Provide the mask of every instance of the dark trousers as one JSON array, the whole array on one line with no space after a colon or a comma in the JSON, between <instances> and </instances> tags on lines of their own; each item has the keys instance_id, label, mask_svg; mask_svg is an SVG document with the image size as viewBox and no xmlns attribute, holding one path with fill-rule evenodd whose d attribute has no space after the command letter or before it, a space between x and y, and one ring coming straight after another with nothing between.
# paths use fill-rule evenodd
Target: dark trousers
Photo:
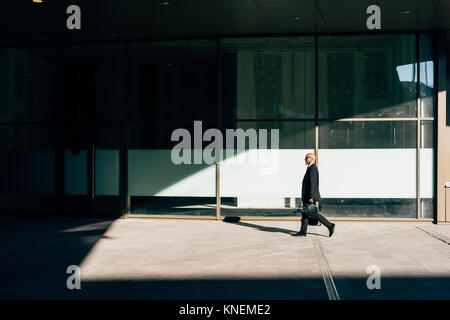
<instances>
[{"instance_id":1,"label":"dark trousers","mask_svg":"<svg viewBox=\"0 0 450 320\"><path fill-rule=\"evenodd\" d=\"M310 203L303 203L303 205L304 211L303 209L301 228L300 232L306 234L309 221L309 218L315 219L319 221L321 223L328 228L332 227L332 223L330 222L322 215L316 210L311 210L313 211L309 212L306 210L307 206Z\"/></svg>"}]
</instances>

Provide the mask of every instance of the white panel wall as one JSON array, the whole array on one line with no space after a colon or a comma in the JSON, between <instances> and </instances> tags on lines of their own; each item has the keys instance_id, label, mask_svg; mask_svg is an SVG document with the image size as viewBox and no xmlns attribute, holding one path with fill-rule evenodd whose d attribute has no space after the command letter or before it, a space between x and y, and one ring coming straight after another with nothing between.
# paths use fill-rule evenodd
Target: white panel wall
<instances>
[{"instance_id":1,"label":"white panel wall","mask_svg":"<svg viewBox=\"0 0 450 320\"><path fill-rule=\"evenodd\" d=\"M178 165L173 164L171 157L171 149L167 150L129 150L128 155L129 195L134 196L194 196L215 197L215 176L216 174L215 165L184 164Z\"/></svg>"},{"instance_id":2,"label":"white panel wall","mask_svg":"<svg viewBox=\"0 0 450 320\"><path fill-rule=\"evenodd\" d=\"M271 208L284 207L284 198L301 198L301 184L306 168L304 160L305 155L309 152L313 152L313 149L302 149L258 150L254 149L238 155L233 158L224 160L220 167L220 194L224 197L238 197L238 207L262 207ZM273 167L267 164L271 162L265 162L259 161L253 164L249 160L253 156L257 159L268 151L268 159L271 159ZM246 157L243 164L238 163L242 157ZM272 168L278 169L271 174Z\"/></svg>"},{"instance_id":3,"label":"white panel wall","mask_svg":"<svg viewBox=\"0 0 450 320\"><path fill-rule=\"evenodd\" d=\"M319 187L322 197L331 198L416 198L416 149L319 149L319 174L320 180Z\"/></svg>"},{"instance_id":4,"label":"white panel wall","mask_svg":"<svg viewBox=\"0 0 450 320\"><path fill-rule=\"evenodd\" d=\"M416 198L416 149L319 149L319 187L322 197L329 198ZM220 165L220 193L222 197L238 197L238 207L258 208L256 207L275 208L285 206L285 198L291 198L291 207L294 198L301 198L301 184L306 168L304 161L304 155L313 149L281 149L279 150L248 150L234 157L223 160ZM174 165L170 159L171 150L129 150L129 187L130 195L143 196L215 196L215 165ZM421 196L431 198L433 185L432 176L432 149L421 149ZM257 160L262 154L266 155L265 162ZM257 159L253 164L250 159ZM271 172L276 167L276 171Z\"/></svg>"}]
</instances>

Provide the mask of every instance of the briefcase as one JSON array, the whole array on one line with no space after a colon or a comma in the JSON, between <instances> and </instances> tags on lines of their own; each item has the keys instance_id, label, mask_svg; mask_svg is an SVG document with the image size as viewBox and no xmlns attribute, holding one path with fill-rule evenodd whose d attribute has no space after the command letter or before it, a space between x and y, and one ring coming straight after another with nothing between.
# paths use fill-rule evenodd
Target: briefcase
<instances>
[{"instance_id":1,"label":"briefcase","mask_svg":"<svg viewBox=\"0 0 450 320\"><path fill-rule=\"evenodd\" d=\"M310 212L317 212L318 210L317 206L314 204L308 204L307 208L305 209L309 212L303 212L304 208L302 206L302 222L303 220L305 215L308 216L308 225L312 225L315 226L320 225L319 221L317 219L311 218L311 215L307 213Z\"/></svg>"}]
</instances>

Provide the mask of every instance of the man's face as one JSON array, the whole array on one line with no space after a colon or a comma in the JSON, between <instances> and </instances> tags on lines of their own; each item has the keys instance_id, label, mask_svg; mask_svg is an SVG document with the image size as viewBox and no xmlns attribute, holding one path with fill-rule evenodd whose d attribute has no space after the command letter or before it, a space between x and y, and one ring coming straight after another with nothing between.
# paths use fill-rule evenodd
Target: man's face
<instances>
[{"instance_id":1,"label":"man's face","mask_svg":"<svg viewBox=\"0 0 450 320\"><path fill-rule=\"evenodd\" d=\"M305 157L305 163L308 165L314 161L314 159L312 155L311 154L307 154Z\"/></svg>"}]
</instances>

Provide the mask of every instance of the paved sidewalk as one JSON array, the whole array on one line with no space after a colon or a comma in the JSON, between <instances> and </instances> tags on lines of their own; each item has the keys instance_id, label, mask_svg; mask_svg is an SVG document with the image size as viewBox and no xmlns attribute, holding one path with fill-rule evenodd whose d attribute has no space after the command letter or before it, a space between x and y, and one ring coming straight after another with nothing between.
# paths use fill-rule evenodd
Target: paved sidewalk
<instances>
[{"instance_id":1,"label":"paved sidewalk","mask_svg":"<svg viewBox=\"0 0 450 320\"><path fill-rule=\"evenodd\" d=\"M329 239L326 227L309 227L307 238L291 237L291 233L298 231L300 223L288 221L242 221L238 223L225 223L221 221L156 220L131 219L122 220L60 219L8 219L0 228L0 254L5 258L0 261L0 272L3 285L0 294L0 299L258 299L450 299L450 245L446 242L450 235L450 225L434 225L426 223L337 222L334 236ZM82 278L81 290L68 290L66 268L70 265L80 265ZM377 266L381 273L381 289L368 290L366 283L370 274L366 272L368 266Z\"/></svg>"}]
</instances>

